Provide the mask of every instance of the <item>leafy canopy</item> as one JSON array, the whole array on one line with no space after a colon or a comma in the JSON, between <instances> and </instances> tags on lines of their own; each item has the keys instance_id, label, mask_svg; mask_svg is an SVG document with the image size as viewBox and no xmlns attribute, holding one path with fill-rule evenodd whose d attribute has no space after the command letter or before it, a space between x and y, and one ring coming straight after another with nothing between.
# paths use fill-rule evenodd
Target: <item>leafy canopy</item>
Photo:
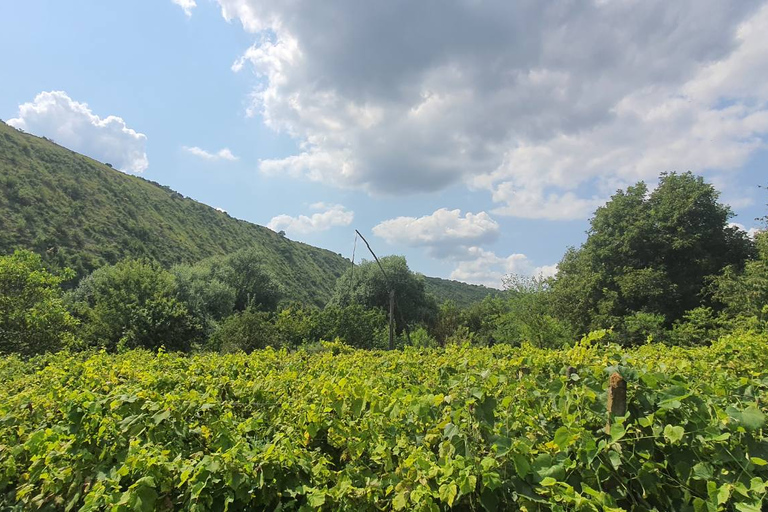
<instances>
[{"instance_id":1,"label":"leafy canopy","mask_svg":"<svg viewBox=\"0 0 768 512\"><path fill-rule=\"evenodd\" d=\"M598 208L591 222L587 240L579 249L569 249L559 264L559 273L553 285L560 315L568 320L582 332L603 327L623 328L623 317L630 317L638 313L661 316L663 325L668 326L694 307L711 305L711 299L704 293L708 277L718 274L730 264L740 268L754 252L753 244L742 231L727 225L732 213L729 207L718 202L719 193L701 178L690 173L678 174L661 175L659 186L650 193L645 183L640 182L624 191L620 189L605 206ZM651 316L641 321L647 323Z\"/></svg>"},{"instance_id":2,"label":"leafy canopy","mask_svg":"<svg viewBox=\"0 0 768 512\"><path fill-rule=\"evenodd\" d=\"M74 339L73 334L78 322L68 312L62 299L61 283L72 276L70 271L55 275L46 269L40 256L28 251L16 251L10 256L0 256L0 353L15 352L24 355L31 355L55 350L72 344Z\"/></svg>"},{"instance_id":3,"label":"leafy canopy","mask_svg":"<svg viewBox=\"0 0 768 512\"><path fill-rule=\"evenodd\" d=\"M200 335L200 325L195 322L186 305L178 299L174 275L154 263L146 260L125 260L113 265L102 267L81 281L80 285L69 296L73 309L82 321L82 336L87 345L101 347L111 350L135 348L157 348L163 346L169 350L187 350Z\"/></svg>"},{"instance_id":4,"label":"leafy canopy","mask_svg":"<svg viewBox=\"0 0 768 512\"><path fill-rule=\"evenodd\" d=\"M380 259L387 277L384 276L376 263L371 261L364 261L359 265L349 268L339 279L329 305L344 307L353 304L358 304L368 308L375 308L388 311L390 285L395 291L396 308L395 317L398 330L402 330L406 324L422 323L430 323L436 318L437 306L433 297L427 294L424 276L410 271L405 258L401 256L388 256Z\"/></svg>"}]
</instances>

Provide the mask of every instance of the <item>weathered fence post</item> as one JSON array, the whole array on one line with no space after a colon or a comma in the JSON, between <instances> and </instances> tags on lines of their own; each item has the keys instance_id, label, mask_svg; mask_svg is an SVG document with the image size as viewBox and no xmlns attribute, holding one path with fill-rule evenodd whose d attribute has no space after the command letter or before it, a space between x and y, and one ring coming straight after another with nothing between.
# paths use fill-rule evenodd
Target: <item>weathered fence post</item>
<instances>
[{"instance_id":1,"label":"weathered fence post","mask_svg":"<svg viewBox=\"0 0 768 512\"><path fill-rule=\"evenodd\" d=\"M614 372L610 377L607 398L607 404L608 420L605 431L610 434L610 429L611 419L616 416L625 416L627 408L626 394L627 392L627 385L625 381L618 372Z\"/></svg>"},{"instance_id":2,"label":"weathered fence post","mask_svg":"<svg viewBox=\"0 0 768 512\"><path fill-rule=\"evenodd\" d=\"M571 386L574 382L571 378L572 375L577 373L576 368L572 366L568 366L566 370L567 386Z\"/></svg>"}]
</instances>

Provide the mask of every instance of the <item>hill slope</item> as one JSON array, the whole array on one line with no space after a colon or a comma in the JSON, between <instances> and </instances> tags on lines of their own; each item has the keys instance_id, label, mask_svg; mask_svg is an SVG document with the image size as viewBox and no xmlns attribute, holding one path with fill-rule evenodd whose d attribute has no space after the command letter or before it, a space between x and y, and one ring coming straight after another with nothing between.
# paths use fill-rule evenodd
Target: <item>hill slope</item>
<instances>
[{"instance_id":1,"label":"hill slope","mask_svg":"<svg viewBox=\"0 0 768 512\"><path fill-rule=\"evenodd\" d=\"M456 305L462 308L467 307L474 303L482 301L486 296L498 294L499 290L480 285L469 284L458 281L445 279L434 277L426 277L426 291L437 298L439 303L449 300L453 301Z\"/></svg>"},{"instance_id":2,"label":"hill slope","mask_svg":"<svg viewBox=\"0 0 768 512\"><path fill-rule=\"evenodd\" d=\"M0 253L7 253L16 248L28 248L45 255L48 262L75 269L80 277L106 263L112 263L124 257L148 257L167 265L195 262L209 256L228 254L245 247L258 247L263 253L263 265L282 287L287 298L322 305L327 301L338 277L350 263L344 258L332 252L289 240L264 227L238 220L160 185L132 175L127 175L45 139L22 133L0 122Z\"/></svg>"},{"instance_id":3,"label":"hill slope","mask_svg":"<svg viewBox=\"0 0 768 512\"><path fill-rule=\"evenodd\" d=\"M286 298L320 306L327 302L338 278L350 264L348 260L333 252L290 240L264 227L236 219L163 186L139 177L122 173L92 159L76 153L49 140L20 132L0 121L0 254L6 254L17 248L31 249L43 255L48 263L73 268L80 277L103 265L127 257L148 257L168 266L178 263L192 263L210 256L227 254L246 247L256 247L263 253L263 266L280 285ZM440 302L451 299L462 306L478 301L493 291L487 288L443 279L427 277L427 288Z\"/></svg>"}]
</instances>

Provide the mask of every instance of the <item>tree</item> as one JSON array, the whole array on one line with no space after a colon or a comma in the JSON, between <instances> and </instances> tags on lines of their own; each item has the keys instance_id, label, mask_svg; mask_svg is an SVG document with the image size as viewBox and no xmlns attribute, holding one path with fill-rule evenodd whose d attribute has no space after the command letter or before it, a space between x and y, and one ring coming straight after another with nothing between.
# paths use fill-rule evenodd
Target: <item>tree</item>
<instances>
[{"instance_id":1,"label":"tree","mask_svg":"<svg viewBox=\"0 0 768 512\"><path fill-rule=\"evenodd\" d=\"M58 275L49 272L43 265L41 256L28 251L16 251L12 255L0 257L0 353L19 353L25 356L56 350L73 343L77 322L67 310L62 299L61 283L72 277L73 272L67 270Z\"/></svg>"},{"instance_id":2,"label":"tree","mask_svg":"<svg viewBox=\"0 0 768 512\"><path fill-rule=\"evenodd\" d=\"M243 311L238 312L224 320L219 328L211 337L209 347L227 353L241 351L249 352L269 346L279 346L278 333L270 317L270 313L258 310L252 307L248 307Z\"/></svg>"},{"instance_id":3,"label":"tree","mask_svg":"<svg viewBox=\"0 0 768 512\"><path fill-rule=\"evenodd\" d=\"M178 298L187 305L190 312L208 335L215 331L219 322L233 313L236 299L236 292L234 288L213 275L209 267L202 265L177 265L170 270L174 274Z\"/></svg>"},{"instance_id":4,"label":"tree","mask_svg":"<svg viewBox=\"0 0 768 512\"><path fill-rule=\"evenodd\" d=\"M263 269L262 262L263 258L257 248L246 248L226 256L218 256L206 259L196 264L198 275L209 281L217 281L230 287L234 292L234 310L243 311L249 307L254 307L260 310L271 311L276 308L280 298L280 290L269 274Z\"/></svg>"},{"instance_id":5,"label":"tree","mask_svg":"<svg viewBox=\"0 0 768 512\"><path fill-rule=\"evenodd\" d=\"M763 331L768 331L768 231L757 232L755 239L759 257L746 263L742 272L736 267L727 267L720 276L713 279L712 287L713 297L723 308L721 321L736 327L748 328Z\"/></svg>"},{"instance_id":6,"label":"tree","mask_svg":"<svg viewBox=\"0 0 768 512\"><path fill-rule=\"evenodd\" d=\"M511 274L503 277L503 285L506 291L504 298L505 313L498 317L493 335L495 340L510 343L518 343L527 341L538 347L560 347L574 338L572 330L567 323L553 315L551 288L552 279L541 275L533 276Z\"/></svg>"},{"instance_id":7,"label":"tree","mask_svg":"<svg viewBox=\"0 0 768 512\"><path fill-rule=\"evenodd\" d=\"M398 331L402 330L406 324L424 323L431 324L437 316L436 300L426 293L424 276L411 272L404 257L400 256L388 256L380 259L382 266L388 277L389 283L375 262L366 261L346 271L337 281L335 291L328 305L347 307L352 304L358 304L368 308L375 308L388 312L389 304L389 286L394 287L396 300L395 317Z\"/></svg>"},{"instance_id":8,"label":"tree","mask_svg":"<svg viewBox=\"0 0 768 512\"><path fill-rule=\"evenodd\" d=\"M655 315L633 323L634 330L652 318L655 325L660 315L664 327L669 327L692 308L713 305L704 292L708 278L717 274L730 264L739 269L754 252L753 245L743 232L727 225L732 213L729 207L718 202L719 193L701 178L690 173L661 175L659 185L650 195L643 181L625 191L619 190L605 206L598 208L591 222L587 240L579 249L569 249L559 264L558 275L552 286L558 314L567 319L581 332L613 326L621 331L625 318L640 313Z\"/></svg>"},{"instance_id":9,"label":"tree","mask_svg":"<svg viewBox=\"0 0 768 512\"><path fill-rule=\"evenodd\" d=\"M73 309L82 321L82 335L87 344L112 350L142 347L154 349L164 346L169 350L186 350L201 336L201 326L195 322L186 305L178 299L174 275L152 262L139 260L124 260L114 265L102 267L83 280L70 296Z\"/></svg>"}]
</instances>

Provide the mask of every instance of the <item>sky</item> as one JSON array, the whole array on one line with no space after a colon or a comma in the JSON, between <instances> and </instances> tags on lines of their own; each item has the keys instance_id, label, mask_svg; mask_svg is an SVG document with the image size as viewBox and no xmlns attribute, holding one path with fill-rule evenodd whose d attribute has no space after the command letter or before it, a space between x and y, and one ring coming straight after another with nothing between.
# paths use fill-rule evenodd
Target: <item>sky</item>
<instances>
[{"instance_id":1,"label":"sky","mask_svg":"<svg viewBox=\"0 0 768 512\"><path fill-rule=\"evenodd\" d=\"M163 185L241 219L285 231L289 237L351 257L357 228L380 255L405 254L411 268L423 274L500 287L503 274L552 274L566 249L584 242L592 213L618 190L642 180L654 187L661 172L696 172L714 184L736 215L732 221L748 232L762 226L755 218L766 215L768 162L768 2L705 0L567 0L392 0L388 1L134 0L130 2L29 0L0 3L0 119L14 126Z\"/></svg>"}]
</instances>

